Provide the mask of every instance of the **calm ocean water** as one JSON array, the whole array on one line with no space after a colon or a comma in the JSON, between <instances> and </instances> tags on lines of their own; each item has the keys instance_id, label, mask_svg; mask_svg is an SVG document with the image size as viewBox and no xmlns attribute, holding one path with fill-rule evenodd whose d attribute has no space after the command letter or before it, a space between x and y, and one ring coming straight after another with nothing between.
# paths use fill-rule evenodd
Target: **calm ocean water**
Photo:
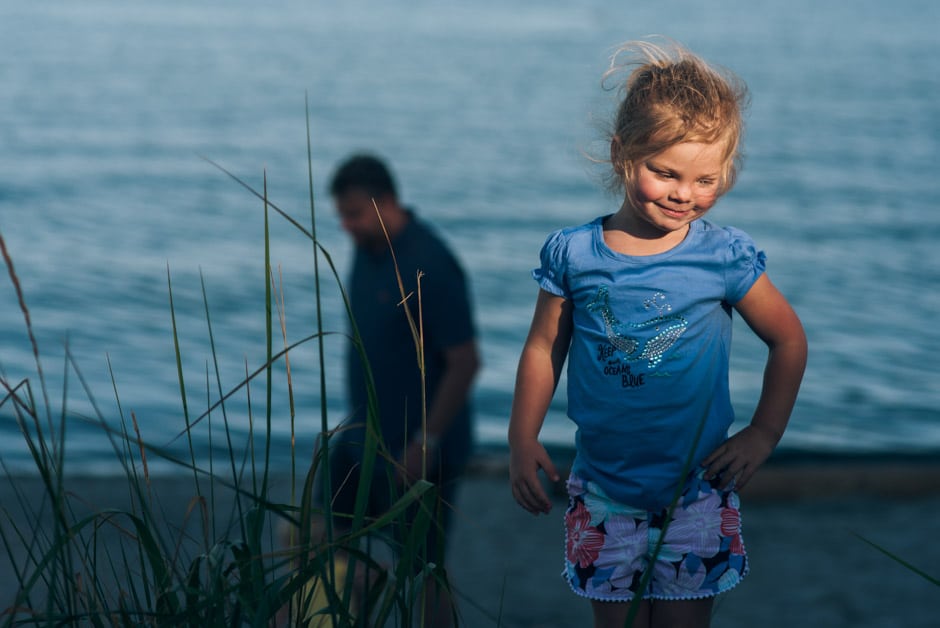
<instances>
[{"instance_id":1,"label":"calm ocean water","mask_svg":"<svg viewBox=\"0 0 940 628\"><path fill-rule=\"evenodd\" d=\"M746 229L768 253L770 276L791 299L807 327L812 353L802 393L782 447L831 451L904 451L940 449L940 259L936 253L940 232L940 70L940 4L927 0L684 3L533 2L417 2L404 9L377 2L334 3L317 0L279 3L270 9L251 2L84 2L2 3L0 9L0 230L14 259L41 349L51 419L57 423L65 408L69 465L102 472L114 468L112 444L95 422L96 415L113 425L135 418L145 440L179 451L185 444L183 411L174 353L167 286L171 277L189 411L193 418L265 360L263 204L199 157L212 158L260 190L264 173L273 202L309 225L304 100L308 96L317 227L341 278L350 254L323 187L335 163L353 149L377 150L395 165L404 198L447 234L472 276L485 362L475 397L481 442L503 440L517 360L537 291L528 275L547 232L616 209L586 154L603 153L597 121L605 119L613 96L598 87L609 54L616 43L656 32L668 35L743 76L752 90L746 165L738 186L711 213L712 220ZM306 458L321 420L318 359L312 342L290 354L296 413L291 420L283 366L276 368L272 408L272 458L286 465L293 422L301 458ZM272 215L272 256L282 279L289 342L316 332L312 245L296 229ZM224 443L226 421L237 444L265 426L265 378L252 381L250 411L244 389L192 431L201 460ZM7 273L0 282L0 367L9 382L35 377L36 367ZM732 384L740 422L746 421L759 391L763 350L743 326L736 329ZM342 419L342 336L325 337L328 420ZM29 462L8 400L0 408L0 458L12 468ZM344 330L340 291L321 257L324 329ZM545 440L565 444L573 435L560 394L545 425ZM203 295L208 303L218 367L210 347Z\"/></svg>"}]
</instances>

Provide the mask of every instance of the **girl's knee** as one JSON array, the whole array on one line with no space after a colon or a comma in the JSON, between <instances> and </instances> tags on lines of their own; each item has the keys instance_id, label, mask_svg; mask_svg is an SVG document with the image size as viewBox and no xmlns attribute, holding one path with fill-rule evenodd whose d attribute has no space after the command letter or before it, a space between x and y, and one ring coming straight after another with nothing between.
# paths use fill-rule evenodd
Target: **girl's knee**
<instances>
[{"instance_id":1,"label":"girl's knee","mask_svg":"<svg viewBox=\"0 0 940 628\"><path fill-rule=\"evenodd\" d=\"M638 602L610 602L591 600L595 628L624 628L632 607L634 603L639 605L635 613L631 626L635 628L650 628L650 603L644 599Z\"/></svg>"},{"instance_id":2,"label":"girl's knee","mask_svg":"<svg viewBox=\"0 0 940 628\"><path fill-rule=\"evenodd\" d=\"M652 605L650 627L655 628L709 628L714 598L692 600L663 600L657 601Z\"/></svg>"},{"instance_id":3,"label":"girl's knee","mask_svg":"<svg viewBox=\"0 0 940 628\"><path fill-rule=\"evenodd\" d=\"M634 613L632 622L627 624L634 602L617 602L591 601L595 628L623 628L627 625L631 628L709 628L714 598L694 600L658 600L651 602L645 599L638 602L639 606Z\"/></svg>"}]
</instances>

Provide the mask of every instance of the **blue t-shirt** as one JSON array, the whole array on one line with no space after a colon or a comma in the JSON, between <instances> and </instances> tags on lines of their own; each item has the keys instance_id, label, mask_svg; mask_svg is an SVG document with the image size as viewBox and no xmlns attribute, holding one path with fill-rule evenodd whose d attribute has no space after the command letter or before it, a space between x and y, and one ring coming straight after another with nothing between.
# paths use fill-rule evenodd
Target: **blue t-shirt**
<instances>
[{"instance_id":1,"label":"blue t-shirt","mask_svg":"<svg viewBox=\"0 0 940 628\"><path fill-rule=\"evenodd\" d=\"M657 510L669 505L692 448L692 470L727 437L733 416L728 383L732 305L743 297L765 269L765 257L746 233L736 229L719 227L703 219L693 221L683 242L662 254L631 257L611 250L603 240L603 216L585 225L563 229L550 234L541 251L541 266L532 272L540 287L573 303L573 332L568 357L568 416L577 424L575 474L594 482L613 499L642 509Z\"/></svg>"}]
</instances>

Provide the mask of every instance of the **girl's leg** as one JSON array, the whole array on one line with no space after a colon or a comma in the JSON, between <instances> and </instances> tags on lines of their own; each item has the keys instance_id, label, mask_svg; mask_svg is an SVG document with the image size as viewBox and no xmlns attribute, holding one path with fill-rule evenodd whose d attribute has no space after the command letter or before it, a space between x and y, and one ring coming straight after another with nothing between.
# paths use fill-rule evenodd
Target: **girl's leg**
<instances>
[{"instance_id":1,"label":"girl's leg","mask_svg":"<svg viewBox=\"0 0 940 628\"><path fill-rule=\"evenodd\" d=\"M691 600L657 600L651 606L649 626L653 628L709 628L714 598Z\"/></svg>"},{"instance_id":2,"label":"girl's leg","mask_svg":"<svg viewBox=\"0 0 940 628\"><path fill-rule=\"evenodd\" d=\"M595 628L624 628L626 620L629 614L632 602L606 602L591 600ZM638 602L640 606L632 624L631 628L650 628L650 603L644 599Z\"/></svg>"}]
</instances>

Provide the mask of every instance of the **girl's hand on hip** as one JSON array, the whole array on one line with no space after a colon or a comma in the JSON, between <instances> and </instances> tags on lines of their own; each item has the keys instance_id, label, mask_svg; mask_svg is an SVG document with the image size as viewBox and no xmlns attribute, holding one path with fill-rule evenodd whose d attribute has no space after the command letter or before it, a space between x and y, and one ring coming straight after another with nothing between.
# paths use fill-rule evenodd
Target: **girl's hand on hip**
<instances>
[{"instance_id":1,"label":"girl's hand on hip","mask_svg":"<svg viewBox=\"0 0 940 628\"><path fill-rule=\"evenodd\" d=\"M539 442L535 441L521 446L511 446L510 475L510 480L513 496L520 506L532 514L549 513L552 507L551 501L546 493L538 475L538 469L542 469L551 481L557 482L560 478L547 452Z\"/></svg>"},{"instance_id":2,"label":"girl's hand on hip","mask_svg":"<svg viewBox=\"0 0 940 628\"><path fill-rule=\"evenodd\" d=\"M721 477L720 487L726 490L734 481L734 487L737 491L745 486L759 467L763 464L773 451L778 439L772 434L758 427L749 425L728 439L705 459L701 465L706 468L704 477L707 481L715 477Z\"/></svg>"}]
</instances>

